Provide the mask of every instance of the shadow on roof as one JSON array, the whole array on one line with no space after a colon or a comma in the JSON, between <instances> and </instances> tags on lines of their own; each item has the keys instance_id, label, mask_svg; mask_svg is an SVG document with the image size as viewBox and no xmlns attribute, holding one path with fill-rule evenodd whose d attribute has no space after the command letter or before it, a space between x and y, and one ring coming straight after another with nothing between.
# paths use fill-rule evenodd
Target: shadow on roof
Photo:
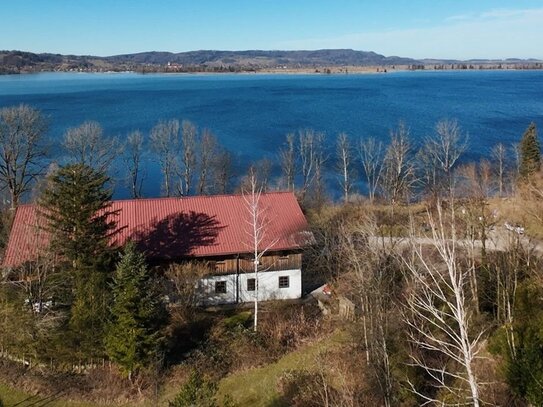
<instances>
[{"instance_id":1,"label":"shadow on roof","mask_svg":"<svg viewBox=\"0 0 543 407\"><path fill-rule=\"evenodd\" d=\"M187 213L180 212L172 214L160 219L154 218L150 225L133 233L129 238L136 242L137 248L146 254L149 259L162 260L172 260L191 255L192 250L198 247L209 246L215 245L216 240L219 233L225 226L221 225L215 218L203 213L199 213L191 211Z\"/></svg>"}]
</instances>

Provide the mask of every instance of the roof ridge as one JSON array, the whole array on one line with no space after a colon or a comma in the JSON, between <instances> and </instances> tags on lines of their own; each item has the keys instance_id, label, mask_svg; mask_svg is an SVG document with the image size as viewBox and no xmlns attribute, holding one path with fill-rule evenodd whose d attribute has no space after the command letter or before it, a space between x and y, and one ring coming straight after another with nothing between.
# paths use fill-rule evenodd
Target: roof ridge
<instances>
[{"instance_id":1,"label":"roof ridge","mask_svg":"<svg viewBox=\"0 0 543 407\"><path fill-rule=\"evenodd\" d=\"M210 199L224 197L242 197L244 193L232 193L228 194L223 194L201 195L182 196L162 197L153 197L133 198L113 199L109 202L139 202L143 201L172 200L178 200L201 199ZM290 194L295 195L293 191L274 191L262 192L262 195L267 195ZM19 204L15 209L9 208L15 212L18 208L27 207L34 207L40 205L36 202L34 203L27 203Z\"/></svg>"},{"instance_id":2,"label":"roof ridge","mask_svg":"<svg viewBox=\"0 0 543 407\"><path fill-rule=\"evenodd\" d=\"M225 197L243 197L243 193L233 193L229 194L223 194L201 195L182 196L170 197L152 197L136 198L114 199L110 202L132 202L150 201L165 200L163 201L172 200L179 200L202 199L209 199ZM262 195L271 195L286 194L290 194L294 195L294 191L270 191L266 192L262 192ZM34 205L32 204L25 204L28 205Z\"/></svg>"}]
</instances>

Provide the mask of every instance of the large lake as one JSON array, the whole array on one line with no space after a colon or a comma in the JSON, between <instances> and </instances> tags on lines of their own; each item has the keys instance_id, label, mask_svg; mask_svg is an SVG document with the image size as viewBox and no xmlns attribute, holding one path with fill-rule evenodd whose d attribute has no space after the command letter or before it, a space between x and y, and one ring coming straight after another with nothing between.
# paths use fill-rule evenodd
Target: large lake
<instances>
[{"instance_id":1,"label":"large lake","mask_svg":"<svg viewBox=\"0 0 543 407\"><path fill-rule=\"evenodd\" d=\"M509 145L516 142L532 120L543 127L543 71L460 71L455 72L405 72L382 74L340 75L277 75L243 74L193 75L161 74L143 75L130 73L112 74L50 73L24 75L0 76L0 107L26 103L41 109L49 118L51 137L60 138L67 127L76 126L86 120L94 120L101 123L107 134L123 137L129 131L140 129L146 134L159 119L177 118L190 120L202 128L208 128L214 132L223 145L235 153L238 172L250 162L264 157L275 158L286 133L303 128L312 128L326 133L329 149L333 151L333 140L338 132L346 132L353 138L372 136L387 140L390 129L402 120L409 126L414 140L418 141L432 133L434 124L442 118L455 118L469 135L470 147L466 160L487 154L498 141ZM146 195L158 195L159 189L157 165L150 163ZM116 196L125 196L127 192L119 188Z\"/></svg>"}]
</instances>

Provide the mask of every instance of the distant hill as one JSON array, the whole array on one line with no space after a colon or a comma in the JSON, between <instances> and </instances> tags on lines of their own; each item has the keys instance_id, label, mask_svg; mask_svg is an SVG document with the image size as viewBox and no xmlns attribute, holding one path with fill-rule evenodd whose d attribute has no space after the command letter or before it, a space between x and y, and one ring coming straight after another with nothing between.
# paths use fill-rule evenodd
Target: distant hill
<instances>
[{"instance_id":1,"label":"distant hill","mask_svg":"<svg viewBox=\"0 0 543 407\"><path fill-rule=\"evenodd\" d=\"M135 54L120 55L106 58L108 60L123 63L129 62L134 63L161 64L173 63L187 65L250 65L272 67L280 66L297 67L338 66L367 66L405 64L417 63L415 59L396 57L397 56L387 57L374 52L358 51L347 49L326 49L313 51L265 51L259 50L237 51L218 51L204 50L179 53L155 52L147 52Z\"/></svg>"},{"instance_id":2,"label":"distant hill","mask_svg":"<svg viewBox=\"0 0 543 407\"><path fill-rule=\"evenodd\" d=\"M192 72L197 71L230 72L287 69L300 69L330 72L330 68L365 67L389 67L402 66L408 69L422 69L431 65L436 69L448 69L462 67L459 69L477 69L473 66L508 64L508 66L531 66L540 65L540 61L532 60L510 59L502 61L480 59L467 61L427 59L421 60L395 56L386 56L370 51L360 51L349 49L323 49L311 51L265 51L261 50L229 51L204 50L176 53L164 52L145 52L104 57L77 55L65 55L44 53L38 54L21 51L0 51L0 73L13 73L47 71L122 71L127 70L149 72L157 71Z\"/></svg>"}]
</instances>

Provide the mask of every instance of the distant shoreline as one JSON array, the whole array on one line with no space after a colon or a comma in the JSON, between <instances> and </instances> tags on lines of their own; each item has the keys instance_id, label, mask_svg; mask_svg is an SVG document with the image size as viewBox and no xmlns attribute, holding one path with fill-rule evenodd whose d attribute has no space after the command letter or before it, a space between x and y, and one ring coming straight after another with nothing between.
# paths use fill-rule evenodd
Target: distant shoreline
<instances>
[{"instance_id":1,"label":"distant shoreline","mask_svg":"<svg viewBox=\"0 0 543 407\"><path fill-rule=\"evenodd\" d=\"M213 50L203 50L175 53L154 51L101 57L89 55L67 55L44 53L39 54L23 51L0 51L0 73L5 74L58 71L65 72L119 72L130 71L142 73L160 72L165 73L254 73L273 74L277 73L300 74L314 74L377 73L422 70L464 70L511 69L520 70L543 69L543 60L511 58L503 59L476 59L464 60L428 58L418 59L396 56L387 56L371 51L363 51L348 49L322 49L318 50L265 51L261 50L229 51Z\"/></svg>"},{"instance_id":2,"label":"distant shoreline","mask_svg":"<svg viewBox=\"0 0 543 407\"><path fill-rule=\"evenodd\" d=\"M497 71L501 72L508 71L543 71L543 67L535 67L525 68L516 66L514 67L496 67L492 66L472 68L435 68L432 66L427 66L423 68L413 69L407 66L397 66L395 67L337 67L309 69L307 68L292 68L280 69L276 68L230 72L190 71L154 70L150 71L130 70L106 70L102 71L92 70L53 70L33 71L11 72L0 72L0 76L8 76L31 75L49 73L113 74L123 74L130 73L144 75L162 74L173 75L283 75L310 75L321 76L334 75L385 74L390 73L417 72L472 72L477 71L482 72Z\"/></svg>"}]
</instances>

